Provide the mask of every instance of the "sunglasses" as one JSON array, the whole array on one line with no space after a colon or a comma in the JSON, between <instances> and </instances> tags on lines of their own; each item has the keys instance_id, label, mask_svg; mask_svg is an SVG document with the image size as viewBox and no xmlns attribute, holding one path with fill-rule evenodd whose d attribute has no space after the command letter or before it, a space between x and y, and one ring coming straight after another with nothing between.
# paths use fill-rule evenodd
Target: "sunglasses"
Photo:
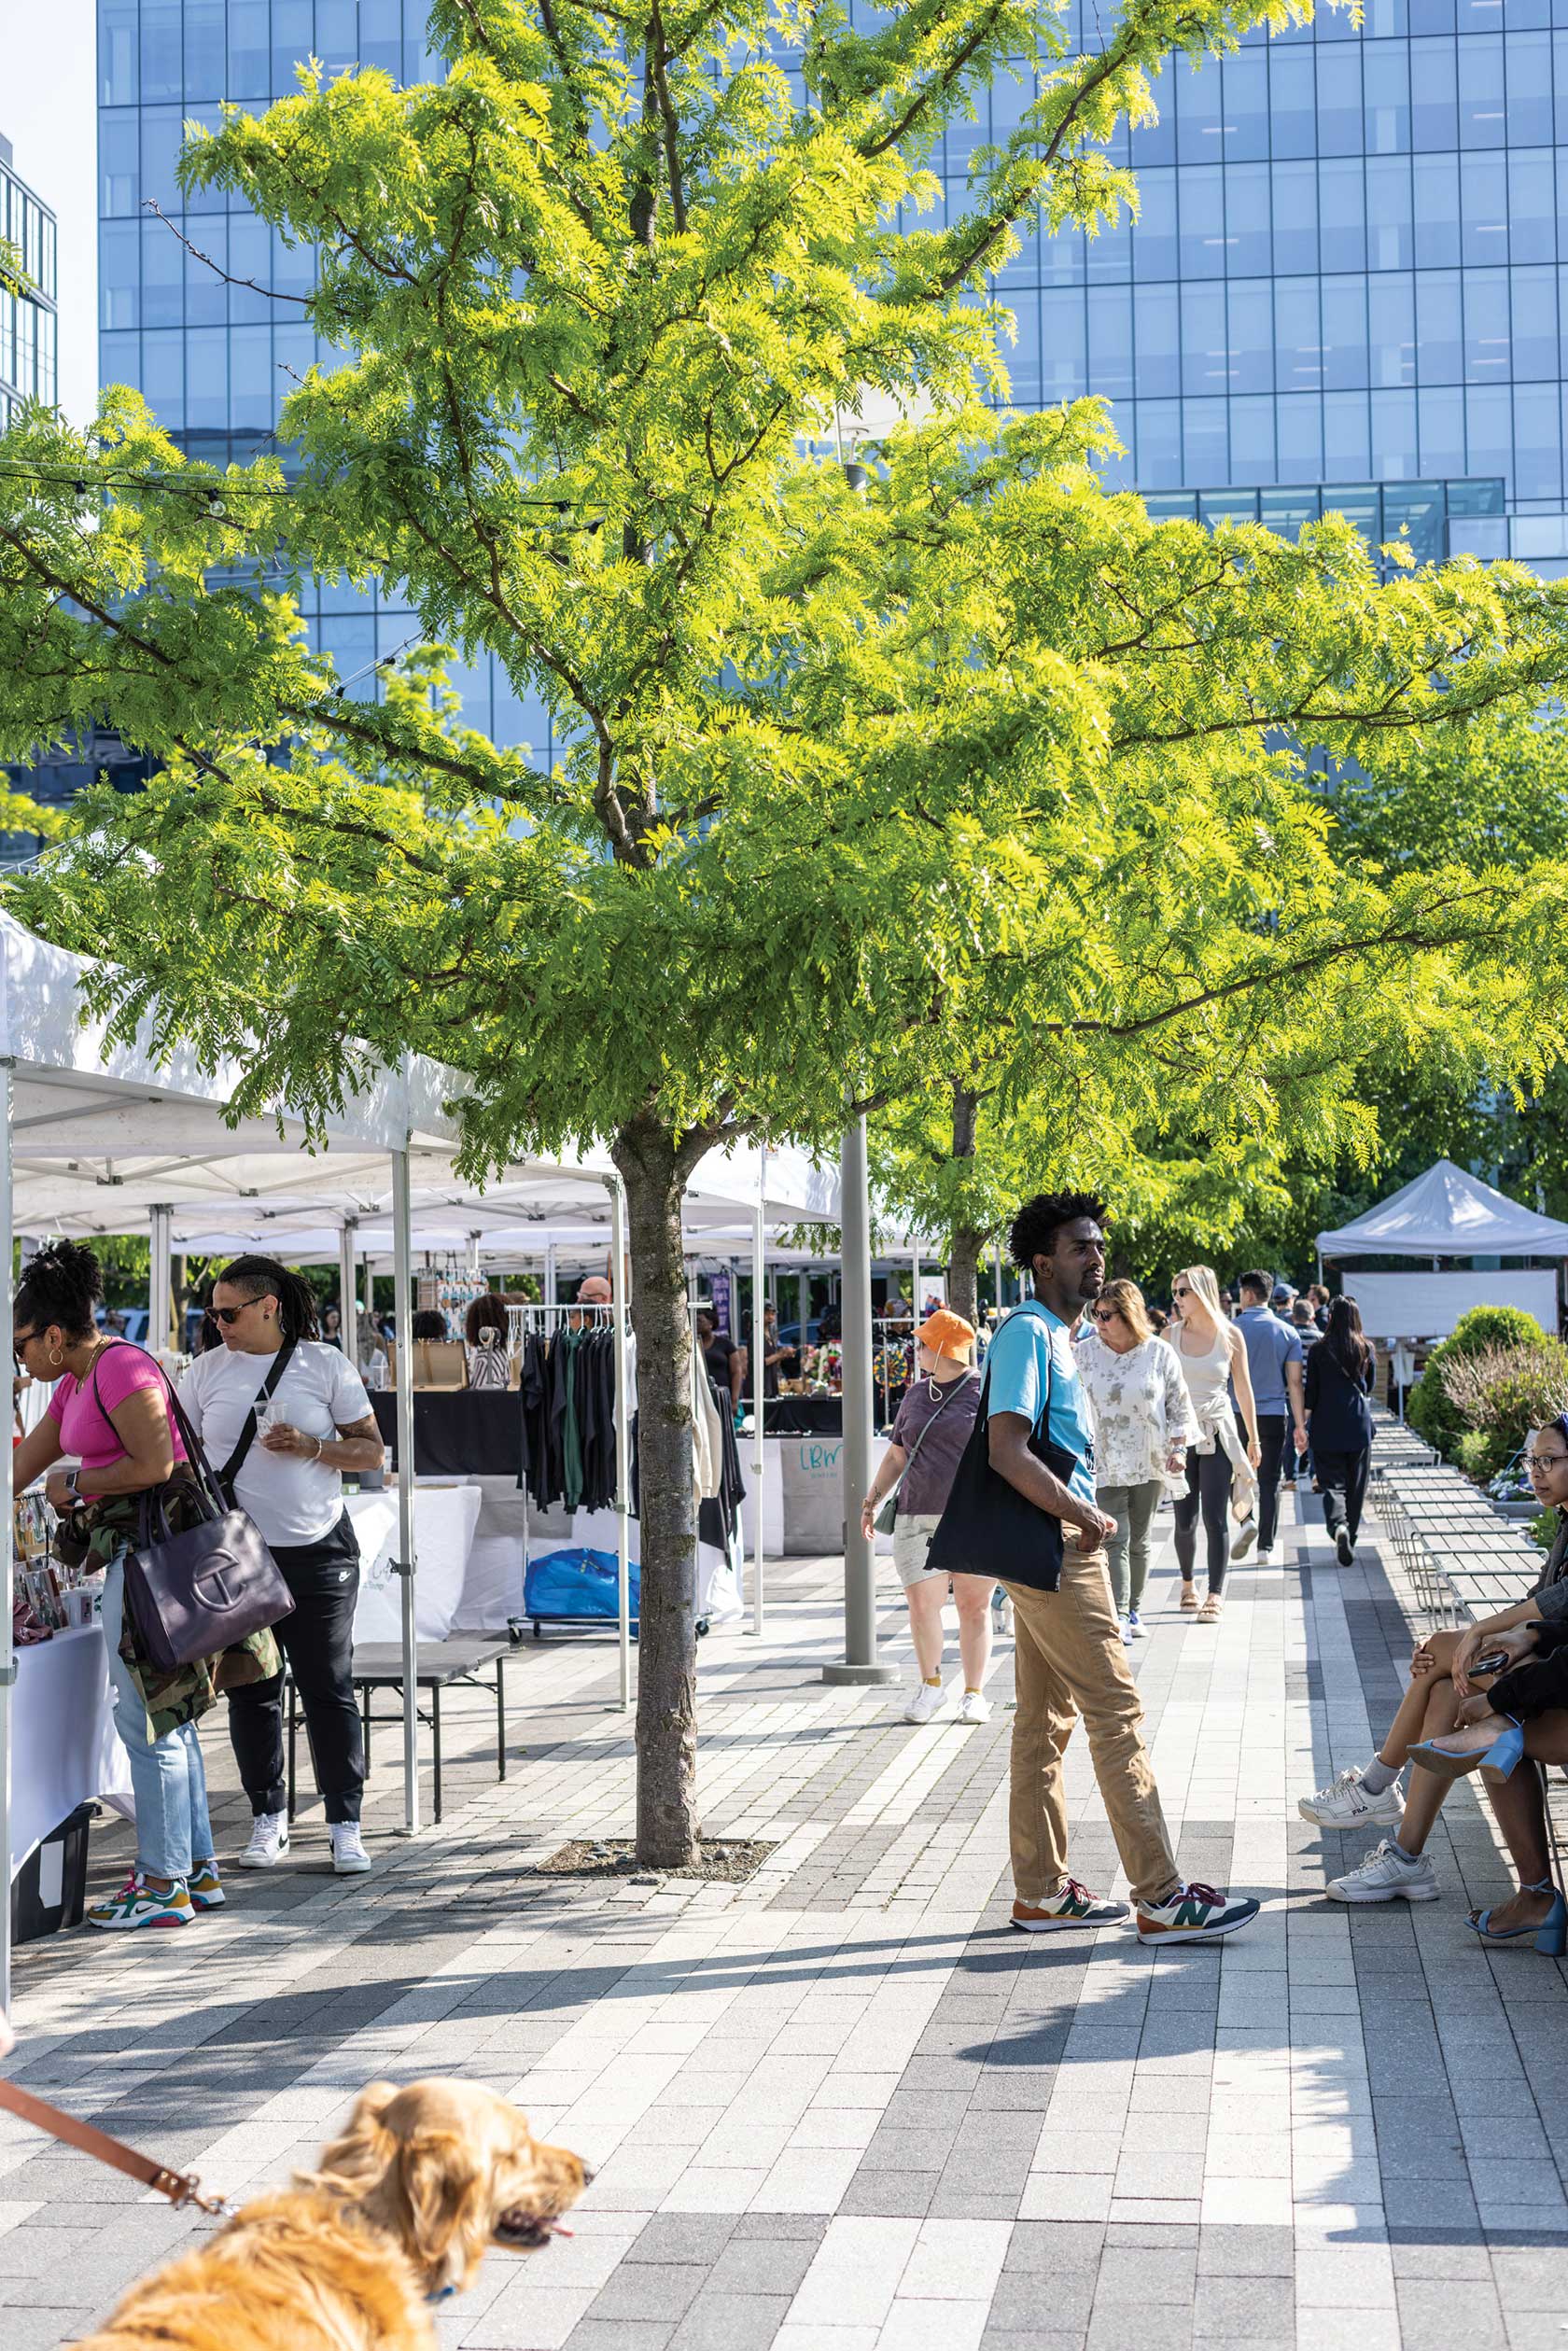
<instances>
[{"instance_id":1,"label":"sunglasses","mask_svg":"<svg viewBox=\"0 0 1568 2351\"><path fill-rule=\"evenodd\" d=\"M1104 1324L1117 1318L1120 1309L1113 1308L1102 1310L1095 1310L1092 1314L1092 1320L1099 1324Z\"/></svg>"},{"instance_id":2,"label":"sunglasses","mask_svg":"<svg viewBox=\"0 0 1568 2351\"><path fill-rule=\"evenodd\" d=\"M214 1321L225 1325L231 1325L251 1307L259 1303L260 1297L274 1294L268 1293L260 1293L258 1297L243 1302L239 1307L209 1308L208 1311Z\"/></svg>"}]
</instances>

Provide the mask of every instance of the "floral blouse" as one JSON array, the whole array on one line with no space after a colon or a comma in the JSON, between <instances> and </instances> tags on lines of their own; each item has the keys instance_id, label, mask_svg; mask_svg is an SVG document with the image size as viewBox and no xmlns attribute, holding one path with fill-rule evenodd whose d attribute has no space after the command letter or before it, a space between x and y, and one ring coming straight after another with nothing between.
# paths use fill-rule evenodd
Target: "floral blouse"
<instances>
[{"instance_id":1,"label":"floral blouse","mask_svg":"<svg viewBox=\"0 0 1568 2351\"><path fill-rule=\"evenodd\" d=\"M1115 1353L1092 1328L1075 1341L1076 1361L1096 1414L1095 1472L1098 1488L1142 1484L1165 1477L1167 1457L1185 1450L1199 1434L1180 1363L1172 1349L1156 1336L1144 1340L1124 1354Z\"/></svg>"}]
</instances>

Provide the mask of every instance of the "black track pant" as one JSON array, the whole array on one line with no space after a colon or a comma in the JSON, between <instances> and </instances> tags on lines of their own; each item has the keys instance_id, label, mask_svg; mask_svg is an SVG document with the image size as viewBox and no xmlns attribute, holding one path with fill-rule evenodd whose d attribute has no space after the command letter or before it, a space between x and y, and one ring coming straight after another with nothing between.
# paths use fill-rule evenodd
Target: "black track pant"
<instances>
[{"instance_id":1,"label":"black track pant","mask_svg":"<svg viewBox=\"0 0 1568 2351\"><path fill-rule=\"evenodd\" d=\"M351 1519L345 1512L331 1533L317 1544L296 1546L269 1546L295 1600L295 1610L273 1629L293 1674L303 1711L315 1770L329 1825L358 1821L365 1771L363 1732L352 1681L353 1623L359 1581L359 1555ZM234 1688L230 1694L231 1737L242 1781L255 1814L284 1812L287 1804L281 1672L264 1681Z\"/></svg>"},{"instance_id":2,"label":"black track pant","mask_svg":"<svg viewBox=\"0 0 1568 2351\"><path fill-rule=\"evenodd\" d=\"M1187 1490L1173 1503L1175 1551L1183 1580L1192 1581L1196 1553L1197 1522L1201 1514L1207 1546L1208 1590L1216 1593L1223 1591L1229 1553L1228 1508L1233 1476L1230 1460L1216 1441L1213 1452L1205 1455L1190 1446L1186 1459Z\"/></svg>"},{"instance_id":3,"label":"black track pant","mask_svg":"<svg viewBox=\"0 0 1568 2351\"><path fill-rule=\"evenodd\" d=\"M1353 1546L1357 1538L1363 1511L1370 1462L1370 1448L1363 1448L1347 1453L1314 1448L1315 1473L1321 1487L1325 1526L1332 1538L1343 1523Z\"/></svg>"}]
</instances>

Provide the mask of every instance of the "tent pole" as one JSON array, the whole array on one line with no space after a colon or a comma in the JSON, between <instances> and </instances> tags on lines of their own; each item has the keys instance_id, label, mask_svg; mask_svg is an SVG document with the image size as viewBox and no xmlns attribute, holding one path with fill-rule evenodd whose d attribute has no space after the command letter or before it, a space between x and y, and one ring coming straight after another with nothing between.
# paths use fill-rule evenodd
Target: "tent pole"
<instances>
[{"instance_id":1,"label":"tent pole","mask_svg":"<svg viewBox=\"0 0 1568 2351\"><path fill-rule=\"evenodd\" d=\"M912 1304L913 1327L917 1330L922 1320L920 1292L922 1276L920 1245L917 1240L913 1240L911 1253Z\"/></svg>"},{"instance_id":2,"label":"tent pole","mask_svg":"<svg viewBox=\"0 0 1568 2351\"><path fill-rule=\"evenodd\" d=\"M553 1307L557 1302L557 1287L555 1245L553 1239L546 1242L543 1291L543 1304Z\"/></svg>"},{"instance_id":3,"label":"tent pole","mask_svg":"<svg viewBox=\"0 0 1568 2351\"><path fill-rule=\"evenodd\" d=\"M343 1353L350 1364L357 1364L358 1343L356 1293L356 1243L357 1218L346 1217L340 1233L339 1249L341 1335Z\"/></svg>"},{"instance_id":4,"label":"tent pole","mask_svg":"<svg viewBox=\"0 0 1568 2351\"><path fill-rule=\"evenodd\" d=\"M610 1195L613 1248L617 1275L610 1284L614 1347L617 1546L619 1710L628 1713L632 1703L629 1583L630 1441L630 1396L625 1278L626 1250L626 1206L619 1174L605 1178Z\"/></svg>"},{"instance_id":5,"label":"tent pole","mask_svg":"<svg viewBox=\"0 0 1568 2351\"><path fill-rule=\"evenodd\" d=\"M834 1685L880 1685L896 1679L896 1668L877 1660L875 1546L861 1532L861 1509L870 1483L873 1437L873 1377L870 1213L866 1123L863 1115L856 1117L844 1137L841 1166L842 1215L842 1376L844 1436L841 1451L845 1519L845 1660L823 1665L822 1680Z\"/></svg>"},{"instance_id":6,"label":"tent pole","mask_svg":"<svg viewBox=\"0 0 1568 2351\"><path fill-rule=\"evenodd\" d=\"M392 1155L392 1188L396 1340L399 1374L397 1392L397 1471L399 1511L399 1556L394 1565L399 1579L403 1673L403 1697L405 1834L419 1832L418 1717L414 1502L415 1454L413 1385L412 1214L409 1154L406 1148Z\"/></svg>"},{"instance_id":7,"label":"tent pole","mask_svg":"<svg viewBox=\"0 0 1568 2351\"><path fill-rule=\"evenodd\" d=\"M11 1951L10 1873L12 1704L17 1667L12 1633L14 1496L12 1448L8 1440L0 1448L5 1460L0 1471L0 1849L6 1853L7 1868L6 1896L0 1907L0 2008L8 2016L11 2005ZM13 1163L12 1159L13 1060L0 1062L0 1363L10 1359L12 1352Z\"/></svg>"},{"instance_id":8,"label":"tent pole","mask_svg":"<svg viewBox=\"0 0 1568 2351\"><path fill-rule=\"evenodd\" d=\"M765 1461L764 1437L765 1266L764 1207L760 1197L754 1211L752 1244L752 1388L754 1417L753 1469L755 1485L751 1633L760 1639L764 1626L764 1563L765 1548L763 1529ZM766 1147L762 1152L762 1191L765 1194Z\"/></svg>"},{"instance_id":9,"label":"tent pole","mask_svg":"<svg viewBox=\"0 0 1568 2351\"><path fill-rule=\"evenodd\" d=\"M148 1350L155 1353L170 1349L171 1342L172 1292L172 1205L156 1203L149 1210L149 1307L147 1335Z\"/></svg>"}]
</instances>

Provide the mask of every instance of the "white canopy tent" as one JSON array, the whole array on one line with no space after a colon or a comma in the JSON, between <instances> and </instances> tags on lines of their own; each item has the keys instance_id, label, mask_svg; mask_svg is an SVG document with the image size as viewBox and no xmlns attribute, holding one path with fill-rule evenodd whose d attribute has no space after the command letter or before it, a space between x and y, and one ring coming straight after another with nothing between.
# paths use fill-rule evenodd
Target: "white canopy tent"
<instances>
[{"instance_id":1,"label":"white canopy tent","mask_svg":"<svg viewBox=\"0 0 1568 2351\"><path fill-rule=\"evenodd\" d=\"M81 960L46 944L0 914L0 1266L9 1266L16 1234L84 1238L148 1229L152 1242L154 1332L168 1328L169 1252L214 1231L296 1261L315 1262L288 1239L290 1231L330 1238L326 1255L351 1268L359 1227L382 1220L394 1261L397 1334L402 1361L412 1361L413 1260L418 1222L434 1231L563 1221L606 1227L614 1265L624 1263L624 1196L609 1156L589 1151L563 1163L534 1161L505 1169L483 1192L456 1174L457 1126L448 1105L464 1088L459 1074L410 1056L398 1070L377 1069L313 1142L289 1107L231 1123L227 1111L245 1073L237 1064L204 1071L189 1047L160 1057L146 1022L130 1043L111 1043L104 1021L84 1015ZM744 1150L708 1156L692 1183L691 1213L730 1224L746 1216L760 1264L764 1220L837 1221L838 1171L814 1168L800 1153ZM404 1792L406 1829L419 1828L415 1666L413 1391L399 1389L399 1551L404 1659ZM5 1448L0 1500L0 1845L9 1852L11 1691L17 1674L11 1630L13 1500L10 1448ZM622 1517L622 1694L629 1698L624 1526L628 1497L625 1284L615 1283L620 1510ZM0 1923L0 2005L9 2003L9 1903ZM0 1281L0 1362L11 1351L10 1283ZM753 1606L761 1623L760 1557Z\"/></svg>"},{"instance_id":2,"label":"white canopy tent","mask_svg":"<svg viewBox=\"0 0 1568 2351\"><path fill-rule=\"evenodd\" d=\"M1391 1256L1417 1261L1422 1269L1398 1274L1360 1274L1353 1284L1365 1328L1375 1336L1408 1338L1448 1336L1462 1313L1477 1304L1516 1305L1533 1315L1549 1333L1557 1329L1559 1276L1556 1268L1568 1254L1568 1224L1531 1210L1446 1158L1346 1226L1317 1235L1319 1263ZM1553 1260L1548 1269L1442 1271L1442 1260L1506 1257Z\"/></svg>"}]
</instances>

